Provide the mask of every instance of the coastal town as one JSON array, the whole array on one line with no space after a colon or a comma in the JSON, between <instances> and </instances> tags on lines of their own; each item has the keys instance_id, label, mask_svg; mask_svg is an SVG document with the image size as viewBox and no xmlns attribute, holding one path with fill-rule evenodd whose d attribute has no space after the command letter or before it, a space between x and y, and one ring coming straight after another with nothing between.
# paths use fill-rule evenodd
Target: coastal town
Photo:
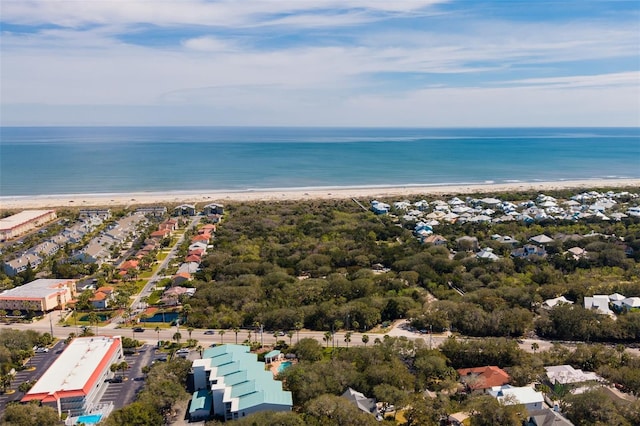
<instances>
[{"instance_id":1,"label":"coastal town","mask_svg":"<svg viewBox=\"0 0 640 426\"><path fill-rule=\"evenodd\" d=\"M0 406L6 417L21 409L46 410L56 424L215 424L226 421L271 424L287 419L314 424L481 424L570 425L584 423L584 403L599 407L594 419L615 419L616 424L634 424L640 414L640 359L636 345L640 338L640 196L637 187L625 189L428 196L251 202L210 202L58 208L3 212L0 229L2 263L0 305L2 366ZM327 405L337 407L326 415Z\"/></svg>"}]
</instances>

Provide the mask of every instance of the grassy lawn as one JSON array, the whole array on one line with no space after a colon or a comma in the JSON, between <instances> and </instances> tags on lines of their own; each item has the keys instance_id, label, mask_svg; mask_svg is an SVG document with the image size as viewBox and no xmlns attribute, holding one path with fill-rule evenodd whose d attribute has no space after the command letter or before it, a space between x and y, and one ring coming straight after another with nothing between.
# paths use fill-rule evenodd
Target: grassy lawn
<instances>
[{"instance_id":1,"label":"grassy lawn","mask_svg":"<svg viewBox=\"0 0 640 426\"><path fill-rule=\"evenodd\" d=\"M157 255L157 260L161 261L165 259L166 259L167 255L168 257L168 252L162 252Z\"/></svg>"}]
</instances>

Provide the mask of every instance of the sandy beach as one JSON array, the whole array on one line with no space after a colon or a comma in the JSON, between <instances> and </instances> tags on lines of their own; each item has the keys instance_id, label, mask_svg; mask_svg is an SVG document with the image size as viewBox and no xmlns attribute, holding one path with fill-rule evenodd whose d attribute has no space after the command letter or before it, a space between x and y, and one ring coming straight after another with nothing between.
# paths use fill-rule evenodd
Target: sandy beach
<instances>
[{"instance_id":1,"label":"sandy beach","mask_svg":"<svg viewBox=\"0 0 640 426\"><path fill-rule=\"evenodd\" d=\"M450 185L430 185L371 187L348 187L302 188L236 191L183 191L136 193L86 194L19 196L0 197L0 209L25 209L75 207L145 205L173 203L201 203L206 204L214 202L225 203L236 201L269 201L315 199L333 199L356 198L368 199L393 197L398 198L416 195L432 196L476 193L497 194L501 192L536 191L540 192L564 189L585 190L595 188L640 188L640 179L598 179L594 180L575 180L544 182L524 182Z\"/></svg>"}]
</instances>

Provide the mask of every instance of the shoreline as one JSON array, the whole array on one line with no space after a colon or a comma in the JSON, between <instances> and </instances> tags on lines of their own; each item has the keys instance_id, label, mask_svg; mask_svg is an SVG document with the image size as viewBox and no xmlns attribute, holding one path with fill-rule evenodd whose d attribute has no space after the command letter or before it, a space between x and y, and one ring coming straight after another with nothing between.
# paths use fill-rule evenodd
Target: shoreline
<instances>
[{"instance_id":1,"label":"shoreline","mask_svg":"<svg viewBox=\"0 0 640 426\"><path fill-rule=\"evenodd\" d=\"M615 188L640 188L640 178L635 178L621 179L591 179L552 181L495 183L424 184L336 187L282 188L249 189L245 190L205 190L154 192L37 195L13 196L0 196L0 210L77 207L143 205L174 203L207 204L215 202L223 204L229 202L306 200L317 199L374 198L401 197L419 195L431 196L482 193L490 193L536 191L548 191L570 189Z\"/></svg>"}]
</instances>

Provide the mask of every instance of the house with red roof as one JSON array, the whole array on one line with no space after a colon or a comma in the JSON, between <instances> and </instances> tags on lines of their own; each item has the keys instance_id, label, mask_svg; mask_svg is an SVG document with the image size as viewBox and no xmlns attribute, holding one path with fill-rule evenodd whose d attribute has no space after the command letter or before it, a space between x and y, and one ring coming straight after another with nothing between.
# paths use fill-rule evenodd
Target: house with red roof
<instances>
[{"instance_id":1,"label":"house with red roof","mask_svg":"<svg viewBox=\"0 0 640 426\"><path fill-rule=\"evenodd\" d=\"M172 231L168 229L162 229L155 231L150 234L150 238L157 240L161 240L165 238L170 237Z\"/></svg>"},{"instance_id":2,"label":"house with red roof","mask_svg":"<svg viewBox=\"0 0 640 426\"><path fill-rule=\"evenodd\" d=\"M178 286L184 283L185 282L190 281L192 278L191 274L187 272L180 272L175 274L172 278L172 285L174 286Z\"/></svg>"},{"instance_id":3,"label":"house with red roof","mask_svg":"<svg viewBox=\"0 0 640 426\"><path fill-rule=\"evenodd\" d=\"M487 393L493 386L502 386L506 384L510 381L509 375L502 369L496 366L487 366L483 367L468 368L456 370L460 376L460 380L470 392L477 391Z\"/></svg>"},{"instance_id":4,"label":"house with red roof","mask_svg":"<svg viewBox=\"0 0 640 426\"><path fill-rule=\"evenodd\" d=\"M211 234L205 233L201 234L199 234L192 237L191 241L192 243L199 242L199 241L207 243L209 242L211 238Z\"/></svg>"}]
</instances>

